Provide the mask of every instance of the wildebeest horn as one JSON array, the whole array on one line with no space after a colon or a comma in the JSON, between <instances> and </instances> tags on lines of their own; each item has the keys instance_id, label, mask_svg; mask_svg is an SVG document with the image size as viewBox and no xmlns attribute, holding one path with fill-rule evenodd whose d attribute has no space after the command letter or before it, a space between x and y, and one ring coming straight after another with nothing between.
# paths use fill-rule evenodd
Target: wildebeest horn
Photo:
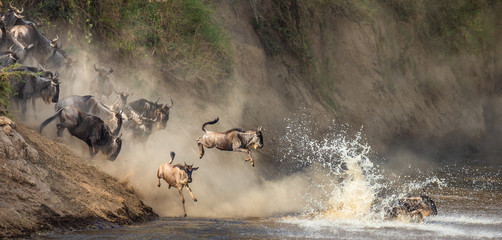
<instances>
[{"instance_id":1,"label":"wildebeest horn","mask_svg":"<svg viewBox=\"0 0 502 240\"><path fill-rule=\"evenodd\" d=\"M109 74L113 73L113 68L110 67Z\"/></svg>"},{"instance_id":2,"label":"wildebeest horn","mask_svg":"<svg viewBox=\"0 0 502 240\"><path fill-rule=\"evenodd\" d=\"M120 135L116 138L121 138L122 134L121 132Z\"/></svg>"},{"instance_id":3,"label":"wildebeest horn","mask_svg":"<svg viewBox=\"0 0 502 240\"><path fill-rule=\"evenodd\" d=\"M34 46L35 45L31 44L24 48L25 51L27 51L31 50Z\"/></svg>"},{"instance_id":4,"label":"wildebeest horn","mask_svg":"<svg viewBox=\"0 0 502 240\"><path fill-rule=\"evenodd\" d=\"M23 6L21 10L20 10L15 7L12 6L10 2L9 4L9 7L10 9L15 11L16 12L20 14L24 11L24 7Z\"/></svg>"},{"instance_id":5,"label":"wildebeest horn","mask_svg":"<svg viewBox=\"0 0 502 240\"><path fill-rule=\"evenodd\" d=\"M173 105L174 104L172 99L170 99L171 101L171 106L168 106L168 108L171 108Z\"/></svg>"},{"instance_id":6,"label":"wildebeest horn","mask_svg":"<svg viewBox=\"0 0 502 240\"><path fill-rule=\"evenodd\" d=\"M94 64L94 67L95 71L99 71L96 66L96 64Z\"/></svg>"},{"instance_id":7,"label":"wildebeest horn","mask_svg":"<svg viewBox=\"0 0 502 240\"><path fill-rule=\"evenodd\" d=\"M262 130L262 126L259 126L258 129L258 131L261 131Z\"/></svg>"},{"instance_id":8,"label":"wildebeest horn","mask_svg":"<svg viewBox=\"0 0 502 240\"><path fill-rule=\"evenodd\" d=\"M59 39L58 34L55 39L51 40L50 46L53 48L57 48L56 40L57 41Z\"/></svg>"},{"instance_id":9,"label":"wildebeest horn","mask_svg":"<svg viewBox=\"0 0 502 240\"><path fill-rule=\"evenodd\" d=\"M14 12L14 16L20 19L22 19L26 16L20 15L20 13Z\"/></svg>"},{"instance_id":10,"label":"wildebeest horn","mask_svg":"<svg viewBox=\"0 0 502 240\"><path fill-rule=\"evenodd\" d=\"M158 98L157 99L155 103L157 106L157 104L160 99L160 97Z\"/></svg>"},{"instance_id":11,"label":"wildebeest horn","mask_svg":"<svg viewBox=\"0 0 502 240\"><path fill-rule=\"evenodd\" d=\"M12 54L11 52L9 56L10 58L11 59L15 61L17 61L19 59L17 55L16 54L12 52Z\"/></svg>"}]
</instances>

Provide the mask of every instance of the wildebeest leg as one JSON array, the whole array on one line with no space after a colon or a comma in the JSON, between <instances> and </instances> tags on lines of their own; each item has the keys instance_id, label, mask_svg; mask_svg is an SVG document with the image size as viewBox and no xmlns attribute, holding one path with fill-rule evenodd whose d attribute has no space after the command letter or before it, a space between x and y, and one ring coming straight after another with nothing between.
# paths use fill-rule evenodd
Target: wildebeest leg
<instances>
[{"instance_id":1,"label":"wildebeest leg","mask_svg":"<svg viewBox=\"0 0 502 240\"><path fill-rule=\"evenodd\" d=\"M251 166L255 167L254 166L254 161L251 156L250 153L249 149L243 148L237 148L233 150L236 151L243 152L248 154L248 156L245 160L245 161L249 161L251 162Z\"/></svg>"},{"instance_id":2,"label":"wildebeest leg","mask_svg":"<svg viewBox=\"0 0 502 240\"><path fill-rule=\"evenodd\" d=\"M21 101L21 105L22 117L24 121L26 118L27 104L27 100L23 100Z\"/></svg>"},{"instance_id":3,"label":"wildebeest leg","mask_svg":"<svg viewBox=\"0 0 502 240\"><path fill-rule=\"evenodd\" d=\"M62 137L63 133L63 132L66 127L65 125L60 123L60 124L55 125L57 126L57 137Z\"/></svg>"},{"instance_id":4,"label":"wildebeest leg","mask_svg":"<svg viewBox=\"0 0 502 240\"><path fill-rule=\"evenodd\" d=\"M32 106L34 114L34 119L38 119L37 118L35 103L35 98L32 98Z\"/></svg>"},{"instance_id":5,"label":"wildebeest leg","mask_svg":"<svg viewBox=\"0 0 502 240\"><path fill-rule=\"evenodd\" d=\"M183 208L184 217L186 217L187 216L185 208L185 202L182 192L182 187L178 187L179 193L180 195Z\"/></svg>"},{"instance_id":6,"label":"wildebeest leg","mask_svg":"<svg viewBox=\"0 0 502 240\"><path fill-rule=\"evenodd\" d=\"M93 138L90 139L89 149L91 158L92 160L97 153L97 151L98 151L96 146L97 146L96 140Z\"/></svg>"},{"instance_id":7,"label":"wildebeest leg","mask_svg":"<svg viewBox=\"0 0 502 240\"><path fill-rule=\"evenodd\" d=\"M191 190L188 184L187 183L186 187L190 194L194 202L197 202L197 200Z\"/></svg>"},{"instance_id":8,"label":"wildebeest leg","mask_svg":"<svg viewBox=\"0 0 502 240\"><path fill-rule=\"evenodd\" d=\"M203 157L204 153L203 141L202 138L198 138L197 141L198 146L200 153L199 159L200 158L201 159Z\"/></svg>"}]
</instances>

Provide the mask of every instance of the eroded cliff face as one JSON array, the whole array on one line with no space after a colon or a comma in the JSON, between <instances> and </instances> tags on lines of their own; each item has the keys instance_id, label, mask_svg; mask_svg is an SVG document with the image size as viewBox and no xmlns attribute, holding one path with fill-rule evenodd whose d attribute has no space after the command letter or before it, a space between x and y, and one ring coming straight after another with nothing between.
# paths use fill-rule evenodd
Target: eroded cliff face
<instances>
[{"instance_id":1,"label":"eroded cliff face","mask_svg":"<svg viewBox=\"0 0 502 240\"><path fill-rule=\"evenodd\" d=\"M409 40L412 30L410 26L393 18L390 11L387 15L385 6L379 6L381 12L369 20L334 14L322 23L309 19L310 26L302 29L309 40L316 77L310 79L302 70L301 61L288 51L272 56L266 52L266 44L251 24L257 16L255 1L227 1L217 6L221 21L232 37L235 51L235 80L246 92L243 101L256 100L246 106L247 112L266 123L269 133L281 127L281 120L302 109L313 117L322 128L334 123L328 119L336 119L337 124L348 124L356 131L363 127L363 132L376 152L397 161L403 160L397 152L403 149L435 159L444 159L453 154L455 158L474 154L485 157L498 151L496 144L500 131L498 126L502 112L499 106L502 70L501 51L468 51L455 54L445 54L431 51L429 43ZM296 21L308 21L297 16ZM247 114L242 114L243 119L250 118Z\"/></svg>"},{"instance_id":2,"label":"eroded cliff face","mask_svg":"<svg viewBox=\"0 0 502 240\"><path fill-rule=\"evenodd\" d=\"M129 224L148 220L157 216L152 210L142 202L132 189L120 183L114 178L89 165L65 147L27 128L23 124L15 123L3 116L0 117L0 237L15 237L28 236L36 232L52 230L60 227L83 228L93 228L106 226L112 224Z\"/></svg>"}]
</instances>

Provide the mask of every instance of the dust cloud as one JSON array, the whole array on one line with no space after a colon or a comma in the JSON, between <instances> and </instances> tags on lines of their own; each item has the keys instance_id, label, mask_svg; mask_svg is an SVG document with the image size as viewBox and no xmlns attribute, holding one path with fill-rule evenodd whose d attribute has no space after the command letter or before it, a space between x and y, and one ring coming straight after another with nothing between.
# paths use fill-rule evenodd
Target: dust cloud
<instances>
[{"instance_id":1,"label":"dust cloud","mask_svg":"<svg viewBox=\"0 0 502 240\"><path fill-rule=\"evenodd\" d=\"M206 128L217 131L225 131L232 128L253 129L259 125L242 125L242 115L246 105L251 101L242 97L242 87L230 88L226 98L219 105L203 101L203 97L187 94L188 91L175 91L160 79L147 64L153 60L145 58L145 66L131 76L126 66L122 63L98 59L98 55L80 50L75 68L77 77L74 82L61 78L61 91L60 98L71 95L94 95L90 88L98 77L93 65L111 67L115 70L110 76L117 91L126 90L133 94L127 102L143 98L154 101L158 98L160 103L169 103L171 98L174 102L166 129L155 130L146 142L140 142L134 139L127 129L122 128L123 147L116 161L109 161L100 153L90 160L88 146L65 131L63 139L57 139L55 121L47 126L42 134L66 145L86 161L131 187L140 195L145 203L150 206L161 216L182 216L182 206L178 191L174 188L168 189L168 184L161 179L161 188L157 187L158 181L156 174L158 166L170 160L170 151L177 153L174 162L192 164L199 169L193 173L193 181L190 186L199 202L193 202L185 187L183 191L188 215L194 217L261 217L301 211L307 203L303 195L307 190L308 185L303 174L276 176L271 180L266 178L265 174L271 166L268 156L253 150L251 154L255 159L256 167L251 167L249 162L244 161L246 154L237 152L226 152L215 149L206 149L204 158L200 160L196 139L203 134L201 127L203 123L219 117L219 123ZM54 104L47 105L38 100L36 119L30 103L24 123L37 131L42 121L55 114ZM102 99L103 104L110 105L118 98L114 93L110 99ZM21 113L11 106L12 111L21 119ZM270 147L265 139L265 148Z\"/></svg>"}]
</instances>

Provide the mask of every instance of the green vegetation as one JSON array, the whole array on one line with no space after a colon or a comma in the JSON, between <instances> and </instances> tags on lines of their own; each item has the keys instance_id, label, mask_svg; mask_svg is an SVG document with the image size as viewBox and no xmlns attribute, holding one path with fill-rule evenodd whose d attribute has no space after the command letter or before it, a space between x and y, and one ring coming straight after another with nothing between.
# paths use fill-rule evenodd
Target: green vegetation
<instances>
[{"instance_id":1,"label":"green vegetation","mask_svg":"<svg viewBox=\"0 0 502 240\"><path fill-rule=\"evenodd\" d=\"M59 21L70 22L72 28L68 35L74 41L80 41L81 45L96 49L107 49L108 52L115 53L125 62L134 64L142 56L153 56L157 63L159 68L168 68L178 72L186 73L185 80L202 79L209 81L215 81L223 76L229 76L232 63L230 40L223 30L213 19L214 11L210 1L198 0L181 0L159 1L131 0L126 1L118 0L89 0L85 1L65 0L58 1L50 0L44 0L35 2L26 0L15 4L24 6L27 10L27 14L35 19L41 19L49 25L53 24ZM76 32L83 33L86 38L73 38Z\"/></svg>"},{"instance_id":2,"label":"green vegetation","mask_svg":"<svg viewBox=\"0 0 502 240\"><path fill-rule=\"evenodd\" d=\"M13 86L11 86L10 81L11 80L20 80L22 76L20 75L24 73L25 72L16 71L12 71L12 69L14 69L20 66L19 64L15 64L8 67L2 68L0 71L0 115L8 115L7 107L8 107L10 100L14 93L13 90Z\"/></svg>"},{"instance_id":3,"label":"green vegetation","mask_svg":"<svg viewBox=\"0 0 502 240\"><path fill-rule=\"evenodd\" d=\"M405 23L412 29L408 30L416 33L416 40L423 44L430 43L433 50L440 51L447 54L455 54L461 52L477 52L494 48L496 43L497 34L501 29L501 23L502 17L499 13L502 8L500 1L488 0L452 0L446 1L424 0L382 0L380 1L393 10L394 18Z\"/></svg>"}]
</instances>

